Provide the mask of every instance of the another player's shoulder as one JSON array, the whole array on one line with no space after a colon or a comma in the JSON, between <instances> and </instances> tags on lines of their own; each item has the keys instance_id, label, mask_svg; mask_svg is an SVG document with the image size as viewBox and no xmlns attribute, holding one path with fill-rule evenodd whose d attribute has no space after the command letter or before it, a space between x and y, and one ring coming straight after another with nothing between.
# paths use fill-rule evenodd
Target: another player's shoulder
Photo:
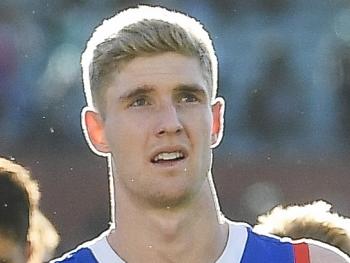
<instances>
[{"instance_id":1,"label":"another player's shoulder","mask_svg":"<svg viewBox=\"0 0 350 263\"><path fill-rule=\"evenodd\" d=\"M316 241L311 240L311 241L306 242L308 243L310 258L310 262L313 263L330 263L328 262L337 263L348 263L350 262L350 258L338 249L326 244Z\"/></svg>"}]
</instances>

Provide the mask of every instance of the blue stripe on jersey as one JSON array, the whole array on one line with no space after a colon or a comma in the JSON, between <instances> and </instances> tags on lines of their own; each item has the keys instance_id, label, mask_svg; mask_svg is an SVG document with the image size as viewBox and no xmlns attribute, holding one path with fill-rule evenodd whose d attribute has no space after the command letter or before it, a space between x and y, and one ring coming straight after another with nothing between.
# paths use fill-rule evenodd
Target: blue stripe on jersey
<instances>
[{"instance_id":1,"label":"blue stripe on jersey","mask_svg":"<svg viewBox=\"0 0 350 263\"><path fill-rule=\"evenodd\" d=\"M60 261L54 261L51 263L58 263L62 262L71 263L98 263L98 262L94 256L89 248L82 248L74 252L68 256L64 259Z\"/></svg>"},{"instance_id":2,"label":"blue stripe on jersey","mask_svg":"<svg viewBox=\"0 0 350 263\"><path fill-rule=\"evenodd\" d=\"M246 247L242 258L241 263L294 263L294 257L293 248L292 244L288 242L284 242L276 238L260 235L252 231L252 229L248 228L248 237Z\"/></svg>"}]
</instances>

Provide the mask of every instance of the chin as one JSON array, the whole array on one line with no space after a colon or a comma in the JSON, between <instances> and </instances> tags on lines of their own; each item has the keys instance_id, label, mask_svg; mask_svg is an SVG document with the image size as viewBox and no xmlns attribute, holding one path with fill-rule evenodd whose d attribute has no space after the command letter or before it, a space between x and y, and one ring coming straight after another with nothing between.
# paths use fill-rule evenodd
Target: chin
<instances>
[{"instance_id":1,"label":"chin","mask_svg":"<svg viewBox=\"0 0 350 263\"><path fill-rule=\"evenodd\" d=\"M186 194L180 195L171 195L166 194L162 195L158 195L157 197L153 197L149 198L149 200L152 206L156 208L165 209L171 209L183 207L190 203L191 197L191 195L184 195Z\"/></svg>"},{"instance_id":2,"label":"chin","mask_svg":"<svg viewBox=\"0 0 350 263\"><path fill-rule=\"evenodd\" d=\"M154 192L149 194L147 198L149 202L153 207L170 209L168 208L178 208L183 207L191 203L196 194L199 190L192 185L178 185L174 184L168 185L160 190L159 188Z\"/></svg>"}]
</instances>

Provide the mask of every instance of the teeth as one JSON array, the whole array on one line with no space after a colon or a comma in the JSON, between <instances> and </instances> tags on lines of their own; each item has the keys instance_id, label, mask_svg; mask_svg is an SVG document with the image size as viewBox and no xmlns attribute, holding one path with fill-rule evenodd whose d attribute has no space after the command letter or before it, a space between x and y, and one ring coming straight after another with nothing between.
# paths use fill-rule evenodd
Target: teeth
<instances>
[{"instance_id":1,"label":"teeth","mask_svg":"<svg viewBox=\"0 0 350 263\"><path fill-rule=\"evenodd\" d=\"M164 152L157 155L154 159L155 162L162 160L168 161L166 160L172 160L180 158L184 157L182 156L184 155L180 152L178 151L176 152L172 152L168 153Z\"/></svg>"}]
</instances>

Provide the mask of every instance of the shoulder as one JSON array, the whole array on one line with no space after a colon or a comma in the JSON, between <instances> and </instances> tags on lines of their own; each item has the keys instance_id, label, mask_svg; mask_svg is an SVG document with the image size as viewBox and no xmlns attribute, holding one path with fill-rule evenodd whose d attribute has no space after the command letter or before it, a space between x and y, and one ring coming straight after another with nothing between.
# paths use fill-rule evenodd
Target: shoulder
<instances>
[{"instance_id":1,"label":"shoulder","mask_svg":"<svg viewBox=\"0 0 350 263\"><path fill-rule=\"evenodd\" d=\"M309 250L310 256L310 262L313 263L326 263L330 262L335 263L343 263L350 262L350 258L348 257L338 249L324 243L310 240L312 241L308 241Z\"/></svg>"},{"instance_id":2,"label":"shoulder","mask_svg":"<svg viewBox=\"0 0 350 263\"><path fill-rule=\"evenodd\" d=\"M247 224L240 224L246 227L248 235L242 262L296 262L323 263L350 263L349 257L339 250L329 245L314 240L304 239L296 241L292 241L291 239L286 237L282 238L274 235L264 233L254 230Z\"/></svg>"},{"instance_id":3,"label":"shoulder","mask_svg":"<svg viewBox=\"0 0 350 263\"><path fill-rule=\"evenodd\" d=\"M252 228L248 226L247 231L248 235L242 259L242 262L264 262L262 263L281 262L290 263L294 262L294 256L293 245L288 238L279 238L272 235L268 235L256 232Z\"/></svg>"},{"instance_id":4,"label":"shoulder","mask_svg":"<svg viewBox=\"0 0 350 263\"><path fill-rule=\"evenodd\" d=\"M62 256L58 258L49 261L49 263L59 263L63 262L68 263L97 263L101 262L101 258L96 255L96 251L102 253L109 252L105 247L107 244L106 237L110 231L109 229L103 232L97 237L81 244L74 249L66 253ZM97 251L102 248L103 252Z\"/></svg>"},{"instance_id":5,"label":"shoulder","mask_svg":"<svg viewBox=\"0 0 350 263\"><path fill-rule=\"evenodd\" d=\"M66 254L62 257L57 259L52 260L48 263L59 263L63 262L70 263L98 263L98 262L89 248L85 247L83 247L73 251Z\"/></svg>"},{"instance_id":6,"label":"shoulder","mask_svg":"<svg viewBox=\"0 0 350 263\"><path fill-rule=\"evenodd\" d=\"M350 263L350 258L344 253L338 249L330 245L317 241L309 239L303 239L294 241L289 238L281 238L273 235L269 235L254 233L254 231L251 231L251 235L255 239L268 245L269 249L272 249L276 251L282 252L282 246L284 249L283 254L288 255L291 251L296 262L323 263ZM289 249L286 248L289 247Z\"/></svg>"}]
</instances>

